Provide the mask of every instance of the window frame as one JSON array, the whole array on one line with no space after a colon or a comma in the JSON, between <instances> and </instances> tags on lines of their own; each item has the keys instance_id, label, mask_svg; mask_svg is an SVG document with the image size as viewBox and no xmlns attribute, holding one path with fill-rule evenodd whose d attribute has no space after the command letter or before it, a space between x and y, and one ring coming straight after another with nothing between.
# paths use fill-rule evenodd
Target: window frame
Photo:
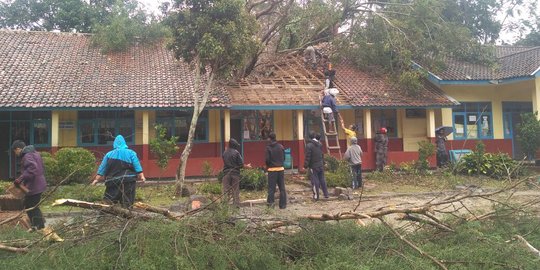
<instances>
[{"instance_id":1,"label":"window frame","mask_svg":"<svg viewBox=\"0 0 540 270\"><path fill-rule=\"evenodd\" d=\"M95 113L92 119L81 119L78 115L77 122L77 146L108 146L113 145L113 142L105 144L99 144L99 130L101 121L113 121L114 123L115 136L119 135L120 128L122 123L127 123L129 127L133 130L133 134L131 137L131 141L126 140L126 145L134 145L136 141L135 138L136 134L135 117L135 111L132 118L119 118L119 111L113 111L113 118L96 117ZM81 128L83 124L88 124L89 122L92 126L92 143L82 142L82 135Z\"/></svg>"},{"instance_id":2,"label":"window frame","mask_svg":"<svg viewBox=\"0 0 540 270\"><path fill-rule=\"evenodd\" d=\"M455 131L453 135L454 140L458 140L477 139L481 140L484 139L494 139L492 102L478 101L480 102L461 102L460 111L455 111L455 109L452 109L452 125L454 132L456 129L456 116L460 116L464 117L463 132L463 136L457 136ZM469 136L470 131L468 127L468 118L473 115L476 117L475 123L477 136L473 138ZM481 120L483 116L487 116L489 123L489 135L482 135L482 124ZM485 105L489 106L486 111L482 111Z\"/></svg>"},{"instance_id":3,"label":"window frame","mask_svg":"<svg viewBox=\"0 0 540 270\"><path fill-rule=\"evenodd\" d=\"M193 111L180 111L182 112L186 112L189 114L186 116L180 116L176 115L166 116L156 116L154 123L154 125L161 124L166 128L171 127L171 132L170 136L178 136L179 140L175 143L182 145L183 144L187 144L187 137L185 141L181 141L180 136L176 135L176 130L175 121L185 117L188 121L186 122L188 130L191 124L192 115ZM204 139L197 139L195 135L193 142L200 143L204 143L209 141L209 114L208 110L204 110L199 116L197 120L197 126L202 126L204 129ZM167 122L168 126L164 125ZM189 129L188 131L188 137L189 135ZM203 114L206 112L206 115Z\"/></svg>"}]
</instances>

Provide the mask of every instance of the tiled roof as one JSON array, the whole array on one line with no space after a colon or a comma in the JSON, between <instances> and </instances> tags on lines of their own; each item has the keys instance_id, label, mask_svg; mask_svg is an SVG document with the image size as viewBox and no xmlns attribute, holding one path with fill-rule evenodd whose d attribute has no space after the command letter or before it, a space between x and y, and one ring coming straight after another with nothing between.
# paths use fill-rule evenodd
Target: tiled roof
<instances>
[{"instance_id":1,"label":"tiled roof","mask_svg":"<svg viewBox=\"0 0 540 270\"><path fill-rule=\"evenodd\" d=\"M65 33L9 31L0 30L0 108L128 108L168 108L191 107L193 103L192 93L194 84L194 74L185 63L175 60L172 52L166 49L162 43L149 46L134 46L125 52L105 54L100 53L99 48L91 46L89 35ZM229 104L229 98L222 88L216 87L209 99L208 106L213 107L225 106Z\"/></svg>"},{"instance_id":2,"label":"tiled roof","mask_svg":"<svg viewBox=\"0 0 540 270\"><path fill-rule=\"evenodd\" d=\"M318 105L321 92L324 87L324 75L320 66L315 70L306 68L301 57L296 55L287 55L273 60L268 60L267 64L262 65L254 74L245 79L229 85L228 89L231 99L231 106L266 105L282 105L286 106L301 105ZM364 73L347 64L341 64L334 67L336 71L335 84L340 91L338 98L338 105L351 105L357 107L447 107L455 105L452 99L448 97L440 90L430 83L426 83L426 88L415 97L408 96L405 91L388 83L385 79Z\"/></svg>"},{"instance_id":3,"label":"tiled roof","mask_svg":"<svg viewBox=\"0 0 540 270\"><path fill-rule=\"evenodd\" d=\"M444 71L434 74L443 80L498 80L531 76L540 66L540 47L502 46L495 46L496 67L490 67L486 65L468 63L463 61L458 61L449 59L446 62L447 67Z\"/></svg>"},{"instance_id":4,"label":"tiled roof","mask_svg":"<svg viewBox=\"0 0 540 270\"><path fill-rule=\"evenodd\" d=\"M457 104L454 100L446 95L438 88L426 80L424 81L422 90L415 96L408 95L404 90L390 83L387 79L366 73L354 68L349 65L336 65L336 84L343 94L347 95L349 101L352 106L367 107L449 107Z\"/></svg>"}]
</instances>

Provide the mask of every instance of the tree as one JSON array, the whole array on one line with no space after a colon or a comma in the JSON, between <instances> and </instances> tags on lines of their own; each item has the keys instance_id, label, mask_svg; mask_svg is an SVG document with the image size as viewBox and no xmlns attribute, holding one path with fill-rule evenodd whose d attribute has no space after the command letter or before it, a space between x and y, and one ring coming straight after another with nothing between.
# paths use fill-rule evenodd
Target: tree
<instances>
[{"instance_id":1,"label":"tree","mask_svg":"<svg viewBox=\"0 0 540 270\"><path fill-rule=\"evenodd\" d=\"M173 34L173 41L170 47L173 51L176 58L180 58L191 65L194 69L195 75L193 94L193 113L186 145L182 153L176 176L176 193L180 194L183 189L187 160L192 148L194 135L198 117L206 105L209 95L213 88L215 79L227 78L232 72L245 64L246 56L255 52L259 45L255 38L257 28L256 19L245 11L242 0L176 0L174 4L175 11L171 11L166 19L166 23L171 27Z\"/></svg>"},{"instance_id":2,"label":"tree","mask_svg":"<svg viewBox=\"0 0 540 270\"><path fill-rule=\"evenodd\" d=\"M150 151L156 155L157 157L156 163L162 172L168 166L169 160L179 149L178 145L177 147L178 136L172 136L167 139L167 132L166 128L161 125L155 125L156 134L156 138L152 139L149 144L150 146Z\"/></svg>"},{"instance_id":3,"label":"tree","mask_svg":"<svg viewBox=\"0 0 540 270\"><path fill-rule=\"evenodd\" d=\"M521 114L522 121L517 127L519 136L518 137L518 141L530 161L535 158L535 154L540 147L540 121L537 116L538 116L538 112L533 113L527 113Z\"/></svg>"}]
</instances>

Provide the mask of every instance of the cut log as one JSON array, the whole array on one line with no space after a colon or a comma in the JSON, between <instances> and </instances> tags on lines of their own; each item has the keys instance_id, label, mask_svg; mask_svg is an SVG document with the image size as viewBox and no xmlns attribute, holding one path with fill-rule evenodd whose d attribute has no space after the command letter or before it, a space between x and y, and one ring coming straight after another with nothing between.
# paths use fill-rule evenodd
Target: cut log
<instances>
[{"instance_id":1,"label":"cut log","mask_svg":"<svg viewBox=\"0 0 540 270\"><path fill-rule=\"evenodd\" d=\"M530 244L526 239L519 235L515 235L515 237L519 240L526 246L529 251L536 255L536 257L540 257L540 251Z\"/></svg>"},{"instance_id":2,"label":"cut log","mask_svg":"<svg viewBox=\"0 0 540 270\"><path fill-rule=\"evenodd\" d=\"M148 221L151 217L123 208L113 205L102 204L70 199L57 199L51 206L58 206L62 205L67 206L73 206L88 209L97 210L117 216L129 219L134 218L141 218Z\"/></svg>"},{"instance_id":3,"label":"cut log","mask_svg":"<svg viewBox=\"0 0 540 270\"><path fill-rule=\"evenodd\" d=\"M168 218L172 220L178 220L178 217L174 216L168 209L161 208L153 206L140 202L136 202L135 204L134 202L134 207L145 210L150 212L157 213L161 214Z\"/></svg>"},{"instance_id":4,"label":"cut log","mask_svg":"<svg viewBox=\"0 0 540 270\"><path fill-rule=\"evenodd\" d=\"M8 246L0 244L0 250L2 250L15 253L26 253L28 252L28 248L20 248Z\"/></svg>"}]
</instances>

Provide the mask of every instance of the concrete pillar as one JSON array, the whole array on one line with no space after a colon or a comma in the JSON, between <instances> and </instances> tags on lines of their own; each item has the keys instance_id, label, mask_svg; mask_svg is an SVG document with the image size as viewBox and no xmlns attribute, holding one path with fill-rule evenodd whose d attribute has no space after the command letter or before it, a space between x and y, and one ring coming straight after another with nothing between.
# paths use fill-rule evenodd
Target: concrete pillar
<instances>
[{"instance_id":1,"label":"concrete pillar","mask_svg":"<svg viewBox=\"0 0 540 270\"><path fill-rule=\"evenodd\" d=\"M224 144L226 148L230 139L230 119L231 121L230 111L231 110L228 109L224 110Z\"/></svg>"},{"instance_id":2,"label":"concrete pillar","mask_svg":"<svg viewBox=\"0 0 540 270\"><path fill-rule=\"evenodd\" d=\"M372 137L371 111L370 109L364 109L363 112L363 121L364 131L364 135L366 139L371 139Z\"/></svg>"},{"instance_id":3,"label":"concrete pillar","mask_svg":"<svg viewBox=\"0 0 540 270\"><path fill-rule=\"evenodd\" d=\"M143 162L145 162L149 160L149 142L150 126L149 115L149 111L143 111L142 114L142 134L143 154Z\"/></svg>"},{"instance_id":4,"label":"concrete pillar","mask_svg":"<svg viewBox=\"0 0 540 270\"><path fill-rule=\"evenodd\" d=\"M537 117L540 121L540 77L537 77L535 80L535 86L533 89L532 94L533 112L539 112L539 114L537 116Z\"/></svg>"},{"instance_id":5,"label":"concrete pillar","mask_svg":"<svg viewBox=\"0 0 540 270\"><path fill-rule=\"evenodd\" d=\"M426 133L428 138L434 138L435 136L435 113L434 109L427 109L426 112L426 118L427 124L426 122L427 129Z\"/></svg>"},{"instance_id":6,"label":"concrete pillar","mask_svg":"<svg viewBox=\"0 0 540 270\"><path fill-rule=\"evenodd\" d=\"M304 146L305 148L304 139L304 119L303 115L304 111L302 110L296 110L296 117L297 119L296 124L297 122L298 138L297 142L298 144L298 150L297 167L299 171L303 171L304 155Z\"/></svg>"},{"instance_id":7,"label":"concrete pillar","mask_svg":"<svg viewBox=\"0 0 540 270\"><path fill-rule=\"evenodd\" d=\"M59 134L60 130L59 129L59 125L60 119L59 121L60 116L60 112L58 111L52 111L51 118L51 150L54 154L58 148L59 146Z\"/></svg>"},{"instance_id":8,"label":"concrete pillar","mask_svg":"<svg viewBox=\"0 0 540 270\"><path fill-rule=\"evenodd\" d=\"M453 126L452 111L452 109L450 108L442 108L441 111L442 125L445 126ZM451 134L447 136L448 141L449 140L453 140L453 135L454 133Z\"/></svg>"}]
</instances>

